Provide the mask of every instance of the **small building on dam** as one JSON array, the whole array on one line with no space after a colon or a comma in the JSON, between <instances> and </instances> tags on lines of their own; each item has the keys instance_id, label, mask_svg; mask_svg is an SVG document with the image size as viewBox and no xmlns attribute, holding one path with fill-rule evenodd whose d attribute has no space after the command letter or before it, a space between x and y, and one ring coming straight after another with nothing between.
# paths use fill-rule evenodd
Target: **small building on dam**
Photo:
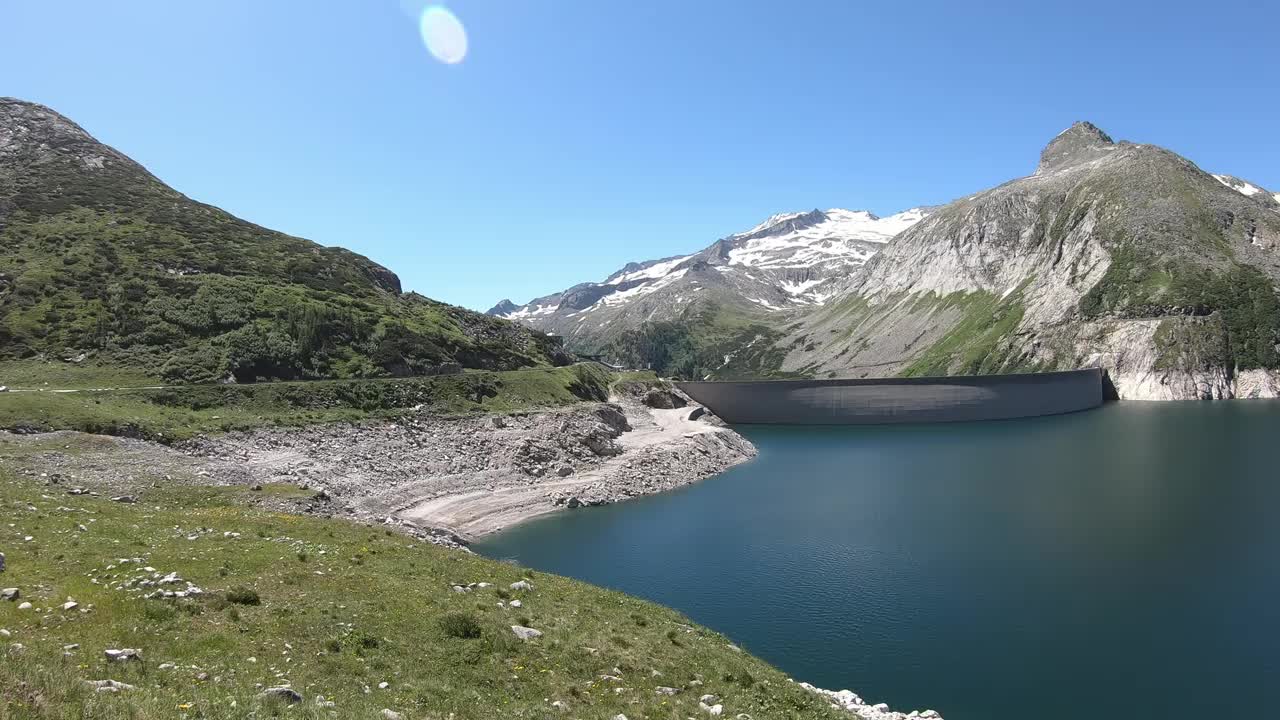
<instances>
[{"instance_id":1,"label":"small building on dam","mask_svg":"<svg viewBox=\"0 0 1280 720\"><path fill-rule=\"evenodd\" d=\"M1096 408L1104 403L1104 374L1100 368L1069 371L1012 375L808 380L678 382L676 386L727 422L735 424L810 424L814 425L955 422L1020 418L1060 414Z\"/></svg>"}]
</instances>

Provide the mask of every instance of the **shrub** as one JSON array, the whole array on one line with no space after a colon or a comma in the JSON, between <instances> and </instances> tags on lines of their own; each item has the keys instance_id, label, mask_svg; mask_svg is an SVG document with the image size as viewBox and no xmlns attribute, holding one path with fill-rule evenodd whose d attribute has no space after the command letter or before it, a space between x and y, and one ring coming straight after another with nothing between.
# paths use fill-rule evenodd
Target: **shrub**
<instances>
[{"instance_id":1,"label":"shrub","mask_svg":"<svg viewBox=\"0 0 1280 720\"><path fill-rule=\"evenodd\" d=\"M481 637L481 627L478 621L471 615L460 613L450 613L440 618L440 625L446 636L463 639L475 639Z\"/></svg>"},{"instance_id":2,"label":"shrub","mask_svg":"<svg viewBox=\"0 0 1280 720\"><path fill-rule=\"evenodd\" d=\"M260 600L259 594L254 589L243 586L238 586L227 591L226 598L231 603L243 605L260 605Z\"/></svg>"}]
</instances>

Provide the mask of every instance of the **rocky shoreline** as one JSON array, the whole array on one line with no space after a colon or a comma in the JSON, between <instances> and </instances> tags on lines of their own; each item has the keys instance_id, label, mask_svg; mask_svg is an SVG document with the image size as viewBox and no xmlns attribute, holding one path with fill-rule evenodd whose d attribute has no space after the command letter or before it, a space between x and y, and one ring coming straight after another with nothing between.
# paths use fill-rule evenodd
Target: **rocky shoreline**
<instances>
[{"instance_id":1,"label":"rocky shoreline","mask_svg":"<svg viewBox=\"0 0 1280 720\"><path fill-rule=\"evenodd\" d=\"M799 686L831 701L832 707L849 713L853 716L862 720L943 720L942 716L934 710L913 711L906 713L891 710L886 704L867 704L860 696L849 690L832 691L816 687L800 681Z\"/></svg>"},{"instance_id":2,"label":"rocky shoreline","mask_svg":"<svg viewBox=\"0 0 1280 720\"><path fill-rule=\"evenodd\" d=\"M652 408L627 397L614 402L585 404L566 409L505 416L454 418L415 416L377 424L319 426L296 429L266 429L198 439L183 444L177 449L215 469L210 476L225 482L298 485L316 493L306 512L402 525L442 544L462 544L534 517L584 506L601 505L672 489L714 475L755 456L755 447L697 406Z\"/></svg>"}]
</instances>

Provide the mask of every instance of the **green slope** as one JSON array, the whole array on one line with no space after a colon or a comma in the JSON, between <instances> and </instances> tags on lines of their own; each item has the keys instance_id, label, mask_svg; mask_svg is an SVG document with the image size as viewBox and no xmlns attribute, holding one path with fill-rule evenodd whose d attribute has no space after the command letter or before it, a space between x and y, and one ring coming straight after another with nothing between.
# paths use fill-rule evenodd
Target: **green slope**
<instances>
[{"instance_id":1,"label":"green slope","mask_svg":"<svg viewBox=\"0 0 1280 720\"><path fill-rule=\"evenodd\" d=\"M47 108L10 99L0 99L0 136L10 138L0 148L0 360L33 358L88 360L172 382L212 382L232 376L238 381L428 375L447 365L502 370L568 361L555 340L501 320L402 292L396 275L362 256L262 228L180 195L130 160Z\"/></svg>"}]
</instances>

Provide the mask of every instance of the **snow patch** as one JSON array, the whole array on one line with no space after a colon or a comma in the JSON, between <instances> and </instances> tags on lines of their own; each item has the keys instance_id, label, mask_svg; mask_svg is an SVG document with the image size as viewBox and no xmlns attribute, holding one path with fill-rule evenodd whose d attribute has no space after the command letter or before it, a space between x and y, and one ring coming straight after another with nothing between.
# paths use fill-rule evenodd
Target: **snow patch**
<instances>
[{"instance_id":1,"label":"snow patch","mask_svg":"<svg viewBox=\"0 0 1280 720\"><path fill-rule=\"evenodd\" d=\"M1233 177L1215 174L1213 177L1226 186L1248 197L1251 197L1263 192L1262 189L1245 181ZM1276 197L1280 198L1280 193Z\"/></svg>"},{"instance_id":2,"label":"snow patch","mask_svg":"<svg viewBox=\"0 0 1280 720\"><path fill-rule=\"evenodd\" d=\"M748 232L733 236L728 240L741 242L728 255L730 265L741 265L764 268L808 267L821 262L838 258L864 262L879 250L873 245L882 245L923 218L925 214L921 209L913 209L882 219L868 212L832 209L825 212L823 220L811 226L776 235L740 240L778 223L802 215L798 213L775 216Z\"/></svg>"}]
</instances>

